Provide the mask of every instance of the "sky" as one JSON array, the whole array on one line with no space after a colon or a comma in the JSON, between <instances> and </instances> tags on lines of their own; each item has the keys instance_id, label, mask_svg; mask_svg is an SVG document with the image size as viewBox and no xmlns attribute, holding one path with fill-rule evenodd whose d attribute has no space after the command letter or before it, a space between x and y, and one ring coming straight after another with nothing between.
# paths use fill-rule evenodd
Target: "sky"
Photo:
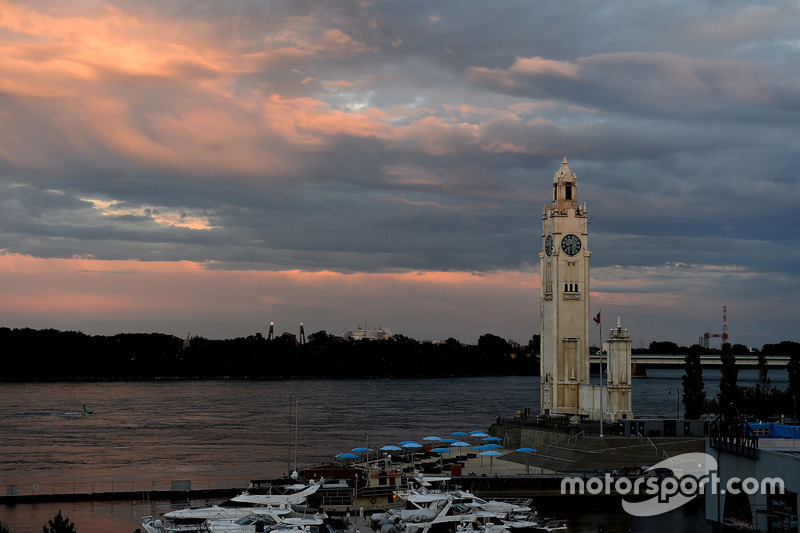
<instances>
[{"instance_id":1,"label":"sky","mask_svg":"<svg viewBox=\"0 0 800 533\"><path fill-rule=\"evenodd\" d=\"M800 292L798 137L800 129L800 5L796 1L756 2L684 0L624 1L258 1L0 1L0 326L78 330L92 335L143 331L224 339L266 332L271 321L279 332L308 333L380 326L419 340L455 338L473 344L484 332L525 343L540 330L539 253L542 248L542 212L564 155L578 178L578 202L585 203L590 216L591 312L602 311L602 330L614 327L618 316L637 347L665 339L688 347L706 332L720 333L726 305L730 341L753 347L800 338L795 324ZM597 345L601 331L593 326L590 341Z\"/></svg>"}]
</instances>

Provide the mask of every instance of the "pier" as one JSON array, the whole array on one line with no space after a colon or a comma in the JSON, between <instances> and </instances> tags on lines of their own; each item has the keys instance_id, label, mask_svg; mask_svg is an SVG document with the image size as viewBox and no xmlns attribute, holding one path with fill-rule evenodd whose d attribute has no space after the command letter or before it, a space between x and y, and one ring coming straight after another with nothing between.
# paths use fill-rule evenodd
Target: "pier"
<instances>
[{"instance_id":1,"label":"pier","mask_svg":"<svg viewBox=\"0 0 800 533\"><path fill-rule=\"evenodd\" d=\"M5 493L0 496L0 505L8 505L30 503L55 502L102 501L210 498L225 498L234 496L244 491L248 484L248 479L206 479L204 480L157 480L103 481L58 482L26 485L11 484L5 485Z\"/></svg>"}]
</instances>

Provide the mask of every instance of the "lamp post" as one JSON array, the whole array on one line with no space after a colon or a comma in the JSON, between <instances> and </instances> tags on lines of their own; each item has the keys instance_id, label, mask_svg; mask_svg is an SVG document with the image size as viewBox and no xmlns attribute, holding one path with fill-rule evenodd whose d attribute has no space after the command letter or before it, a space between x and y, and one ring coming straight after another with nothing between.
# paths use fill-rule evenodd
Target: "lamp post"
<instances>
[{"instance_id":1,"label":"lamp post","mask_svg":"<svg viewBox=\"0 0 800 533\"><path fill-rule=\"evenodd\" d=\"M680 420L679 412L680 414L680 388L676 386L674 387L670 387L669 390L669 394L672 394L674 388L675 391L676 397L676 420Z\"/></svg>"}]
</instances>

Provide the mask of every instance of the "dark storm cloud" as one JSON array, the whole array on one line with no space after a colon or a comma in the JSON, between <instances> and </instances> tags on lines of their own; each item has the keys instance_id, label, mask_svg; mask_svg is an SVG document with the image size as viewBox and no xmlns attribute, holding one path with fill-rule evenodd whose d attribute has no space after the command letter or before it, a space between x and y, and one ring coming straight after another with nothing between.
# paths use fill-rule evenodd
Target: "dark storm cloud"
<instances>
[{"instance_id":1,"label":"dark storm cloud","mask_svg":"<svg viewBox=\"0 0 800 533\"><path fill-rule=\"evenodd\" d=\"M551 179L565 153L579 180L579 197L592 215L590 246L597 280L618 284L608 292L643 293L669 286L737 287L745 298L760 290L779 299L797 292L798 158L795 139L800 115L796 3L694 2L648 4L577 2L287 2L120 2L107 6L3 3L0 69L0 250L39 257L194 261L213 269L372 272L526 270L539 262L542 205L549 200ZM625 286L622 276L645 273L653 283Z\"/></svg>"}]
</instances>

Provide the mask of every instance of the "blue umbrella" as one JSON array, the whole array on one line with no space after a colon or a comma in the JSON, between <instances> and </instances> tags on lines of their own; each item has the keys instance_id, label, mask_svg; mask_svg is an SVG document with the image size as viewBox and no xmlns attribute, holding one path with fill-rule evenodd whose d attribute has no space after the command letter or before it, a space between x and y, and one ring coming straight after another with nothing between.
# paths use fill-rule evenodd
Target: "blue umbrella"
<instances>
[{"instance_id":1,"label":"blue umbrella","mask_svg":"<svg viewBox=\"0 0 800 533\"><path fill-rule=\"evenodd\" d=\"M372 451L372 450L365 447L358 447L351 450L353 452L357 452L362 453L368 451Z\"/></svg>"},{"instance_id":2,"label":"blue umbrella","mask_svg":"<svg viewBox=\"0 0 800 533\"><path fill-rule=\"evenodd\" d=\"M469 435L473 437L488 437L488 434L484 433L486 432L478 431L474 431L469 433Z\"/></svg>"},{"instance_id":3,"label":"blue umbrella","mask_svg":"<svg viewBox=\"0 0 800 533\"><path fill-rule=\"evenodd\" d=\"M402 441L398 443L398 444L402 446L406 444L407 443L413 442L414 441L407 440L406 441Z\"/></svg>"},{"instance_id":4,"label":"blue umbrella","mask_svg":"<svg viewBox=\"0 0 800 533\"><path fill-rule=\"evenodd\" d=\"M489 449L501 449L502 447L501 445L492 443L490 444L483 445Z\"/></svg>"},{"instance_id":5,"label":"blue umbrella","mask_svg":"<svg viewBox=\"0 0 800 533\"><path fill-rule=\"evenodd\" d=\"M435 448L431 450L432 452L441 453L452 453L452 450L451 450L447 448Z\"/></svg>"},{"instance_id":6,"label":"blue umbrella","mask_svg":"<svg viewBox=\"0 0 800 533\"><path fill-rule=\"evenodd\" d=\"M437 436L427 436L423 438L423 440L428 441L439 441L443 440L439 437Z\"/></svg>"},{"instance_id":7,"label":"blue umbrella","mask_svg":"<svg viewBox=\"0 0 800 533\"><path fill-rule=\"evenodd\" d=\"M501 441L502 439L498 437L488 436L483 439L485 441Z\"/></svg>"},{"instance_id":8,"label":"blue umbrella","mask_svg":"<svg viewBox=\"0 0 800 533\"><path fill-rule=\"evenodd\" d=\"M457 431L450 434L453 436L464 436L469 435L465 432Z\"/></svg>"},{"instance_id":9,"label":"blue umbrella","mask_svg":"<svg viewBox=\"0 0 800 533\"><path fill-rule=\"evenodd\" d=\"M451 438L443 438L445 439L441 439L441 442L450 444L453 443L458 442L457 439Z\"/></svg>"},{"instance_id":10,"label":"blue umbrella","mask_svg":"<svg viewBox=\"0 0 800 533\"><path fill-rule=\"evenodd\" d=\"M337 456L338 457L344 459L351 459L356 458L359 456L352 453L344 453Z\"/></svg>"},{"instance_id":11,"label":"blue umbrella","mask_svg":"<svg viewBox=\"0 0 800 533\"><path fill-rule=\"evenodd\" d=\"M462 441L459 441L452 443L451 446L456 447L468 447L472 445L468 443Z\"/></svg>"},{"instance_id":12,"label":"blue umbrella","mask_svg":"<svg viewBox=\"0 0 800 533\"><path fill-rule=\"evenodd\" d=\"M473 450L482 451L492 450L492 445L487 444L485 445L475 446L474 445Z\"/></svg>"},{"instance_id":13,"label":"blue umbrella","mask_svg":"<svg viewBox=\"0 0 800 533\"><path fill-rule=\"evenodd\" d=\"M409 448L421 448L424 447L420 444L413 441L405 441L400 443L401 446Z\"/></svg>"},{"instance_id":14,"label":"blue umbrella","mask_svg":"<svg viewBox=\"0 0 800 533\"><path fill-rule=\"evenodd\" d=\"M525 454L526 460L526 474L530 474L529 459L529 454L538 452L536 451L538 450L528 447L523 447L515 450L516 452L520 452Z\"/></svg>"},{"instance_id":15,"label":"blue umbrella","mask_svg":"<svg viewBox=\"0 0 800 533\"><path fill-rule=\"evenodd\" d=\"M490 456L490 468L489 473L491 474L492 473L492 469L493 457L502 455L502 453L495 450L487 450L489 451L485 451L480 454L482 456Z\"/></svg>"},{"instance_id":16,"label":"blue umbrella","mask_svg":"<svg viewBox=\"0 0 800 533\"><path fill-rule=\"evenodd\" d=\"M388 445L380 448L380 450L385 451L398 451L402 450L402 448L392 445Z\"/></svg>"}]
</instances>

